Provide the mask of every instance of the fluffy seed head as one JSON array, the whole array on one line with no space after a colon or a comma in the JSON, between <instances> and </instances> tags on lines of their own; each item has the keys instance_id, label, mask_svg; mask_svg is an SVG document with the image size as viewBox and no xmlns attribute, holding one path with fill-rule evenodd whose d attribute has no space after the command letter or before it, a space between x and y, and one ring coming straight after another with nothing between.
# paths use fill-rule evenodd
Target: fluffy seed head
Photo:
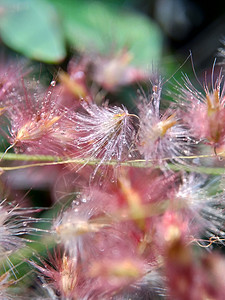
<instances>
[{"instance_id":1,"label":"fluffy seed head","mask_svg":"<svg viewBox=\"0 0 225 300\"><path fill-rule=\"evenodd\" d=\"M187 236L190 235L198 239L202 235L210 238L217 237L224 238L225 234L224 219L224 203L223 194L219 193L211 197L207 192L216 182L216 180L208 180L207 176L192 173L190 174L184 174L182 177L182 182L176 194L175 198L176 198L175 202L180 206L179 212L185 219L188 225L188 230L186 234Z\"/></svg>"},{"instance_id":2,"label":"fluffy seed head","mask_svg":"<svg viewBox=\"0 0 225 300\"><path fill-rule=\"evenodd\" d=\"M87 104L86 102L82 102L84 112L78 112L74 118L75 124L75 129L77 134L77 138L75 141L75 148L79 148L82 156L89 159L100 159L99 166L108 161L114 160L118 163L127 158L131 149L135 131L132 122L132 115L130 115L125 107L112 107L104 106L100 107L95 104Z\"/></svg>"},{"instance_id":3,"label":"fluffy seed head","mask_svg":"<svg viewBox=\"0 0 225 300\"><path fill-rule=\"evenodd\" d=\"M81 288L82 286L82 282L80 276L79 268L77 266L77 262L75 259L71 259L65 252L62 256L60 253L54 252L54 257L49 254L49 262L43 260L38 264L32 261L29 263L38 270L40 274L44 276L46 284L44 285L47 290L53 295L60 294L61 299L76 299L80 299L79 293L85 293Z\"/></svg>"},{"instance_id":4,"label":"fluffy seed head","mask_svg":"<svg viewBox=\"0 0 225 300\"><path fill-rule=\"evenodd\" d=\"M176 110L172 109L167 109L162 115L160 111L161 91L161 81L157 86L153 85L153 91L149 103L146 98L138 105L139 109L140 125L138 137L138 150L143 155L146 160L160 161L165 158L183 163L184 159L179 157L190 155L192 152L192 147L191 138L188 138L188 131L182 124L180 119L177 115Z\"/></svg>"},{"instance_id":5,"label":"fluffy seed head","mask_svg":"<svg viewBox=\"0 0 225 300\"><path fill-rule=\"evenodd\" d=\"M16 93L8 102L6 115L10 123L10 128L9 130L11 147L15 146L16 151L33 154L50 154L63 155L66 150L67 143L71 142L71 129L72 125L71 121L67 118L68 112L67 108L63 108L57 103L58 93L51 85L47 91L43 91L40 85L38 85L33 92L29 86L23 88L24 94ZM70 130L67 130L69 126Z\"/></svg>"},{"instance_id":6,"label":"fluffy seed head","mask_svg":"<svg viewBox=\"0 0 225 300\"><path fill-rule=\"evenodd\" d=\"M225 139L225 129L224 125L225 121L225 110L224 106L225 98L225 93L224 78L220 74L214 83L213 81L211 88L206 82L203 92L198 91L186 76L184 80L184 87L179 88L181 103L185 112L182 113L184 121L190 129L193 136L202 141L213 146L215 148L219 148L224 145Z\"/></svg>"},{"instance_id":7,"label":"fluffy seed head","mask_svg":"<svg viewBox=\"0 0 225 300\"><path fill-rule=\"evenodd\" d=\"M0 204L0 259L7 259L8 256L21 247L24 246L27 240L22 236L35 231L35 229L31 226L29 226L31 223L36 221L36 219L32 217L28 216L21 216L22 212L28 214L33 211L29 209L24 210L17 207L12 207L6 204L4 200Z\"/></svg>"}]
</instances>

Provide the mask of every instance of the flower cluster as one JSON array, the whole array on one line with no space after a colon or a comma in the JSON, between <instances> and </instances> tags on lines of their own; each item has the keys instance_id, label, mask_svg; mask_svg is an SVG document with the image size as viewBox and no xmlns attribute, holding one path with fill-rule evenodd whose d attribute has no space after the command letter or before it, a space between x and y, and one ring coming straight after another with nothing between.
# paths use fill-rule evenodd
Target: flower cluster
<instances>
[{"instance_id":1,"label":"flower cluster","mask_svg":"<svg viewBox=\"0 0 225 300\"><path fill-rule=\"evenodd\" d=\"M34 232L40 232L40 244L49 243L42 257L34 252L24 251L25 259L34 276L26 282L26 291L17 288L14 293L24 296L28 290L34 299L100 300L107 299L155 299L162 296L171 299L215 299L221 300L225 298L225 283L222 268L225 262L222 254L212 251L216 242L222 245L225 238L225 194L222 162L217 158L224 155L225 139L225 87L222 68L211 83L204 82L203 91L199 91L186 76L177 86L171 103L164 101L164 84L160 76L152 76L150 93L137 96L135 109L131 110L110 96L122 86L145 78L144 72L128 66L129 53L123 52L110 59L85 57L69 63L67 72L63 71L46 87L21 72L12 76L1 76L0 105L1 120L8 144L1 155L2 181L6 179L7 171L38 166L41 181L45 182L52 176L52 193L56 202L51 209L53 218L26 217L25 213L34 213L36 209L20 209L10 206L6 200L0 203L0 258L3 268L6 260L10 266L10 255L19 249L28 249L27 243ZM0 277L0 299L10 299L9 287L17 282L16 275L11 265L12 277L9 271L2 270ZM5 160L10 158L32 160L37 163L5 166ZM94 84L109 92L109 98L105 100L93 91ZM35 223L42 222L45 229L38 229ZM211 249L207 253L204 248ZM45 164L45 169L39 168Z\"/></svg>"},{"instance_id":2,"label":"flower cluster","mask_svg":"<svg viewBox=\"0 0 225 300\"><path fill-rule=\"evenodd\" d=\"M33 213L39 211L39 209L32 209L19 207L18 204L15 206L11 204L7 204L5 200L0 203L0 258L1 266L0 287L0 299L11 299L10 295L7 292L7 288L12 285L16 284L16 267L12 263L10 257L19 250L25 247L27 243L32 242L28 238L29 235L35 232L39 231L38 228L33 228L32 224L40 221L30 215Z\"/></svg>"}]
</instances>

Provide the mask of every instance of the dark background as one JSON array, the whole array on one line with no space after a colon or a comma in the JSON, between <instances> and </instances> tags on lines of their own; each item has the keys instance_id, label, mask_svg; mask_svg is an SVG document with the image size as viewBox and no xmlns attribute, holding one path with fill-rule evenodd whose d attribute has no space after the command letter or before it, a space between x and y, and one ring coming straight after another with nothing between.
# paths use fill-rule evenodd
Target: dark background
<instances>
[{"instance_id":1,"label":"dark background","mask_svg":"<svg viewBox=\"0 0 225 300\"><path fill-rule=\"evenodd\" d=\"M153 1L136 1L137 6L142 12L147 11L149 16L156 21L164 33L165 37L165 43L166 51L170 51L175 55L187 56L189 50L193 51L192 52L196 69L204 69L212 66L214 58L218 53L218 49L222 47L225 40L225 1L218 1L220 0L210 1L172 0L157 0Z\"/></svg>"}]
</instances>

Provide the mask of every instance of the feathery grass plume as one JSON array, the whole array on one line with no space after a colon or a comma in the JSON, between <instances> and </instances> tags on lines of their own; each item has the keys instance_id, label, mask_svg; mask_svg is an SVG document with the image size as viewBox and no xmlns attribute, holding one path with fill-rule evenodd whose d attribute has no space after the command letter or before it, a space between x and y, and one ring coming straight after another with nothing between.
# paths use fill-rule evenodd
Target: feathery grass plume
<instances>
[{"instance_id":1,"label":"feathery grass plume","mask_svg":"<svg viewBox=\"0 0 225 300\"><path fill-rule=\"evenodd\" d=\"M74 258L70 258L65 252L61 254L62 251L56 249L53 255L49 253L48 259L40 260L40 263L36 263L32 261L29 263L40 273L40 279L44 284L41 285L47 292L51 299L59 299L57 298L70 300L79 299L90 299L85 295L88 294L88 286L85 281L84 270L81 269L78 262Z\"/></svg>"},{"instance_id":2,"label":"feathery grass plume","mask_svg":"<svg viewBox=\"0 0 225 300\"><path fill-rule=\"evenodd\" d=\"M138 238L135 234L136 232L131 223L126 221L121 221L119 216L110 216L110 212L99 211L95 201L96 211L90 210L90 206L85 204L80 205L80 211L78 208L73 211L69 209L71 215L65 214L62 222L56 225L56 232L59 234L64 245L72 257L80 263L80 269L85 270L85 279L89 284L87 293L90 296L86 299L107 299L111 296L120 292L129 286L134 283L138 286L146 283L146 274L155 268L156 263L155 260L145 257L138 247ZM86 210L86 221L84 218L84 214L83 210ZM104 202L107 206L107 201ZM97 198L101 201L103 199Z\"/></svg>"},{"instance_id":3,"label":"feathery grass plume","mask_svg":"<svg viewBox=\"0 0 225 300\"><path fill-rule=\"evenodd\" d=\"M150 262L154 264L160 252L160 250L154 240L154 230L156 221L160 222L162 216L165 212L168 206L169 192L174 189L174 183L175 177L172 173L170 178L155 170L149 171L132 168L126 168L118 178L118 181L113 183L110 181L100 189L98 185L89 187L82 192L78 201L74 199L74 205L61 214L56 220L54 224L53 229L60 240L70 254L76 256L78 252L83 260L93 258L101 258L104 252L115 250L120 247L119 244L125 241L127 245L130 241L134 248L139 250L139 255L143 255ZM91 243L92 247L88 247Z\"/></svg>"},{"instance_id":4,"label":"feathery grass plume","mask_svg":"<svg viewBox=\"0 0 225 300\"><path fill-rule=\"evenodd\" d=\"M82 193L79 198L74 200L72 206L65 211L63 211L55 221L53 225L53 229L55 232L58 240L60 241L71 256L77 257L78 252L82 259L85 257L93 257L98 256L102 253L99 250L99 242L104 245L106 236L111 236L110 243L120 238L117 236L122 234L117 229L112 227L112 221L110 217L110 211L112 211L113 203L110 195L106 192L102 192L98 190L91 189L90 193L87 191ZM96 202L96 197L98 197L98 202ZM90 244L92 245L90 249Z\"/></svg>"},{"instance_id":5,"label":"feathery grass plume","mask_svg":"<svg viewBox=\"0 0 225 300\"><path fill-rule=\"evenodd\" d=\"M5 294L4 293L4 289L11 285L17 283L16 276L16 268L13 264L10 256L20 249L25 247L28 243L32 241L31 236L44 231L42 229L34 228L31 224L41 222L41 220L30 216L31 213L41 211L38 209L20 208L18 205L16 206L7 205L5 201L0 202L0 258L1 272L6 269L10 270L0 276L0 299L8 299ZM4 298L1 298L1 294L4 294ZM11 299L11 297L8 298Z\"/></svg>"},{"instance_id":6,"label":"feathery grass plume","mask_svg":"<svg viewBox=\"0 0 225 300\"><path fill-rule=\"evenodd\" d=\"M110 107L106 104L103 106L98 106L95 104L89 104L84 101L82 103L83 111L78 112L75 114L74 121L75 132L77 136L74 142L75 144L75 150L80 150L80 157L90 160L99 158L99 163L95 170L95 174L99 167L105 163L115 159L118 166L121 161L128 159L129 155L131 155L131 150L133 143L135 132L133 124L133 119L135 115L130 114L124 106L122 108L114 106Z\"/></svg>"},{"instance_id":7,"label":"feathery grass plume","mask_svg":"<svg viewBox=\"0 0 225 300\"><path fill-rule=\"evenodd\" d=\"M13 98L20 88L19 87L19 82L21 78L25 75L25 73L29 73L29 71L27 68L26 72L23 69L25 65L25 63L21 61L17 62L9 59L1 54L0 55L0 116L6 112L9 106L9 99Z\"/></svg>"},{"instance_id":8,"label":"feathery grass plume","mask_svg":"<svg viewBox=\"0 0 225 300\"><path fill-rule=\"evenodd\" d=\"M209 238L209 241L205 243L208 244L215 239L215 243L223 240L225 236L225 221L224 212L225 206L224 197L223 193L218 193L214 195L209 195L209 191L219 178L212 180L206 176L200 174L192 173L188 174L184 174L181 178L181 183L177 192L175 196L175 203L180 206L178 214L179 212L186 221L188 225L188 231L186 235L198 240L202 237Z\"/></svg>"},{"instance_id":9,"label":"feathery grass plume","mask_svg":"<svg viewBox=\"0 0 225 300\"><path fill-rule=\"evenodd\" d=\"M126 242L123 242L123 248L115 252L110 251L110 255L105 261L103 252L103 259L93 260L90 256L90 260L80 261L79 255L77 259L73 257L72 258L64 252L62 256L54 252L54 255L49 255L48 259L42 260L38 264L30 260L30 264L40 273L40 280L44 283L43 286L47 291L52 300L56 295L61 298L70 300L77 299L86 299L90 300L99 299L108 299L110 297L115 295L125 288L129 287L132 283L141 279L146 267L150 268L145 261L140 260L126 246Z\"/></svg>"},{"instance_id":10,"label":"feathery grass plume","mask_svg":"<svg viewBox=\"0 0 225 300\"><path fill-rule=\"evenodd\" d=\"M54 86L50 85L46 91L35 81L26 84L22 78L22 91L18 92L15 92L14 96L8 100L6 115L10 123L9 136L10 145L6 152L13 147L18 152L22 152L30 154L50 154L63 155L66 149L68 140L71 141L71 130L72 124L68 116L69 112L66 108L61 107L57 102L59 96L57 90L54 90Z\"/></svg>"},{"instance_id":11,"label":"feathery grass plume","mask_svg":"<svg viewBox=\"0 0 225 300\"><path fill-rule=\"evenodd\" d=\"M186 75L184 79L184 85L178 86L179 95L177 100L182 100L180 104L182 117L183 120L190 130L191 135L204 143L213 147L217 153L222 152L224 147L225 141L225 109L224 105L225 101L225 91L224 78L221 73L222 73L222 68L219 73L219 74L214 81L214 68L213 66L211 82L212 80L211 85L205 82L204 87L204 92L199 91L191 82L189 78Z\"/></svg>"},{"instance_id":12,"label":"feathery grass plume","mask_svg":"<svg viewBox=\"0 0 225 300\"><path fill-rule=\"evenodd\" d=\"M25 245L26 242L29 241L26 237L27 234L33 233L38 230L29 225L33 223L39 222L40 220L28 215L35 212L39 212L41 209L20 208L19 205L13 206L6 203L6 201L1 201L0 206L0 259L4 259L13 252Z\"/></svg>"},{"instance_id":13,"label":"feathery grass plume","mask_svg":"<svg viewBox=\"0 0 225 300\"><path fill-rule=\"evenodd\" d=\"M137 148L146 161L152 160L161 163L163 158L174 162L185 163L185 156L191 155L193 151L193 147L194 143L191 138L187 128L185 128L177 114L177 110L173 107L167 109L162 113L160 109L162 85L161 79L160 78L152 84L152 92L148 98L142 97L141 101L138 105L140 122L137 143ZM178 157L182 155L182 159Z\"/></svg>"},{"instance_id":14,"label":"feathery grass plume","mask_svg":"<svg viewBox=\"0 0 225 300\"><path fill-rule=\"evenodd\" d=\"M124 168L118 180L118 187L114 191L115 195L118 195L118 208L125 214L127 219L132 221L140 229L142 233L148 232L149 227L154 226L154 219L163 214L169 205L168 199L170 193L173 193L175 186L176 178L176 174L169 172L162 174L161 171L153 169L146 169ZM161 185L161 189L157 188Z\"/></svg>"},{"instance_id":15,"label":"feathery grass plume","mask_svg":"<svg viewBox=\"0 0 225 300\"><path fill-rule=\"evenodd\" d=\"M24 246L24 240L19 237L27 232L26 226L24 226L24 223L20 220L18 210L13 208L10 209L6 204L5 206L5 201L0 202L0 258L2 259L10 254L14 251L21 247L23 244Z\"/></svg>"}]
</instances>

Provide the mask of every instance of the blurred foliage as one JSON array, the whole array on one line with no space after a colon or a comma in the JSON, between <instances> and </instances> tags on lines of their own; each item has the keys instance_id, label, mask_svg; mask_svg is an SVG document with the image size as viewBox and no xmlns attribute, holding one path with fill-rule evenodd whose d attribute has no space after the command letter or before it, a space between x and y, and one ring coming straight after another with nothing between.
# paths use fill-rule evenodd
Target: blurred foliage
<instances>
[{"instance_id":1,"label":"blurred foliage","mask_svg":"<svg viewBox=\"0 0 225 300\"><path fill-rule=\"evenodd\" d=\"M33 1L26 0L20 1L16 1L1 1L1 7L2 9L1 13L0 26L1 37L5 44L17 51L30 58L48 62L54 62L62 60L65 57L66 53L63 34L60 26L59 19L53 6L43 0Z\"/></svg>"},{"instance_id":2,"label":"blurred foliage","mask_svg":"<svg viewBox=\"0 0 225 300\"><path fill-rule=\"evenodd\" d=\"M129 51L134 58L133 62L137 65L145 65L151 62L159 59L162 47L162 38L161 33L156 24L144 15L133 12L124 11L118 3L85 1L67 0L23 0L19 1L15 0L10 1L2 0L0 2L1 11L0 30L1 38L6 45L26 56L33 59L49 63L58 63L65 59L67 53L66 48L72 48L77 51L100 54L109 54L117 52L125 48Z\"/></svg>"}]
</instances>

